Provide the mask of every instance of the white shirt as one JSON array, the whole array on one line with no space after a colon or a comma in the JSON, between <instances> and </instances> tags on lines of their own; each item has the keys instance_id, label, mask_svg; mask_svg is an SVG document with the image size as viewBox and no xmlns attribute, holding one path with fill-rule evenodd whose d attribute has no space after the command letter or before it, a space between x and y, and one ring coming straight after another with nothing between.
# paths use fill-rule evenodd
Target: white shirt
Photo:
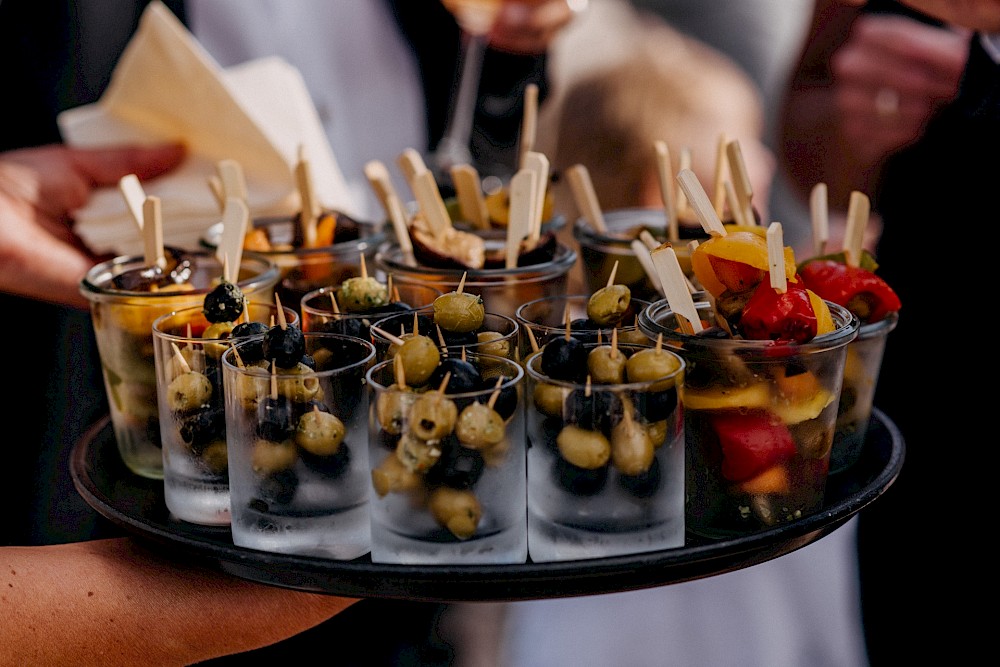
<instances>
[{"instance_id":1,"label":"white shirt","mask_svg":"<svg viewBox=\"0 0 1000 667\"><path fill-rule=\"evenodd\" d=\"M300 71L325 128L333 153L347 181L362 217L381 220L385 215L363 172L365 163L376 158L385 163L401 194L408 191L395 160L406 147L421 150L426 145L425 110L423 92L415 59L384 2L374 0L191 0L187 2L188 22L195 37L224 68L265 56L280 56Z\"/></svg>"}]
</instances>

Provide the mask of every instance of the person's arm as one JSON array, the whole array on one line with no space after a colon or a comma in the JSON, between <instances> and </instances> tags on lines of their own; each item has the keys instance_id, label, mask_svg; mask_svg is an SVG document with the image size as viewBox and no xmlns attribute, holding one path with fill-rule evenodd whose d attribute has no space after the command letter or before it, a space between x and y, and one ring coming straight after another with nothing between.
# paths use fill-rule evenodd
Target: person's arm
<instances>
[{"instance_id":1,"label":"person's arm","mask_svg":"<svg viewBox=\"0 0 1000 667\"><path fill-rule=\"evenodd\" d=\"M148 667L183 665L266 646L309 629L354 604L355 599L294 591L254 583L191 565L179 565L126 538L39 547L5 547L0 550L0 612L5 620L0 626L0 665L100 665L104 667L141 665Z\"/></svg>"},{"instance_id":2,"label":"person's arm","mask_svg":"<svg viewBox=\"0 0 1000 667\"><path fill-rule=\"evenodd\" d=\"M824 181L828 186L830 206L845 211L850 194L855 189L874 197L885 160L895 152L919 138L932 114L955 96L968 51L967 35L896 15L862 13L838 0L818 0L811 28L785 98L780 116L778 149L780 166L804 201L815 184Z\"/></svg>"},{"instance_id":3,"label":"person's arm","mask_svg":"<svg viewBox=\"0 0 1000 667\"><path fill-rule=\"evenodd\" d=\"M184 157L184 148L172 144L156 147L127 147L86 150L57 145L0 152L0 291L30 298L87 309L87 302L79 290L79 281L97 260L72 231L72 213L84 205L95 187L116 185L121 177L135 173L141 180L156 176L177 166Z\"/></svg>"}]
</instances>

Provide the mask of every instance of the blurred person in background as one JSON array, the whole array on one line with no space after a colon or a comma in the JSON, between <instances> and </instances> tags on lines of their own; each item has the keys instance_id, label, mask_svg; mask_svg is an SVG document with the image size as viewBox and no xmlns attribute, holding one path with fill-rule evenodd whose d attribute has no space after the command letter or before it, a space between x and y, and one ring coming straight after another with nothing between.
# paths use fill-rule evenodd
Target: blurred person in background
<instances>
[{"instance_id":1,"label":"blurred person in background","mask_svg":"<svg viewBox=\"0 0 1000 667\"><path fill-rule=\"evenodd\" d=\"M859 546L864 623L872 665L916 663L932 655L949 655L954 662L974 661L984 648L967 609L968 596L989 579L980 566L974 536L982 532L980 518L991 506L986 468L978 463L978 433L988 433L992 425L964 388L982 385L983 361L955 353L964 334L980 330L977 320L983 301L969 296L992 284L988 270L997 258L982 232L998 217L991 195L1000 179L1000 165L993 159L1000 137L1000 4L994 0L908 0L898 3L823 0L817 4L810 40L783 103L780 161L784 172L803 189L821 180L867 188L883 225L875 250L879 273L902 299L899 324L887 343L874 404L898 425L906 444L906 458L899 478L879 500L860 514ZM913 382L915 360L942 365L926 382ZM867 14L886 10L912 18L877 21ZM948 311L962 314L943 328L939 316Z\"/></svg>"}]
</instances>

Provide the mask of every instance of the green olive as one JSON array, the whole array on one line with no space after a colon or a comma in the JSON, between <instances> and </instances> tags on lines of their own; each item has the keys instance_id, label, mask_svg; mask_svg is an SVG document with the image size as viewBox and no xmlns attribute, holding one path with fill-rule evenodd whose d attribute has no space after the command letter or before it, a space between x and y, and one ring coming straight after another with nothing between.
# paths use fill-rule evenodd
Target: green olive
<instances>
[{"instance_id":1,"label":"green olive","mask_svg":"<svg viewBox=\"0 0 1000 667\"><path fill-rule=\"evenodd\" d=\"M619 344L628 344L641 345L645 346L650 344L650 338L635 326L630 328L619 328L618 338Z\"/></svg>"},{"instance_id":2,"label":"green olive","mask_svg":"<svg viewBox=\"0 0 1000 667\"><path fill-rule=\"evenodd\" d=\"M626 367L626 375L629 382L651 382L672 375L679 369L681 364L676 355L664 349L646 348L635 353L629 358ZM669 388L674 383L670 382L657 389Z\"/></svg>"},{"instance_id":3,"label":"green olive","mask_svg":"<svg viewBox=\"0 0 1000 667\"><path fill-rule=\"evenodd\" d=\"M483 301L480 296L465 292L451 292L437 297L433 303L434 323L446 331L460 333L472 332L482 327L485 316L485 309Z\"/></svg>"},{"instance_id":4,"label":"green olive","mask_svg":"<svg viewBox=\"0 0 1000 667\"><path fill-rule=\"evenodd\" d=\"M626 418L622 420L612 428L611 437L611 459L613 464L622 474L632 476L646 472L652 464L655 452L655 448L648 432L644 425L637 423L631 419Z\"/></svg>"},{"instance_id":5,"label":"green olive","mask_svg":"<svg viewBox=\"0 0 1000 667\"><path fill-rule=\"evenodd\" d=\"M423 473L430 469L440 459L441 451L436 442L432 443L422 440L411 433L404 433L398 442L395 453L402 465L412 472Z\"/></svg>"},{"instance_id":6,"label":"green olive","mask_svg":"<svg viewBox=\"0 0 1000 667\"><path fill-rule=\"evenodd\" d=\"M606 465L611 455L610 442L602 433L581 428L572 424L563 427L556 439L556 443L562 457L570 463L580 468L589 469L596 469Z\"/></svg>"},{"instance_id":7,"label":"green olive","mask_svg":"<svg viewBox=\"0 0 1000 667\"><path fill-rule=\"evenodd\" d=\"M376 414L379 424L384 431L392 435L398 435L402 433L406 424L406 416L413 401L418 396L411 391L401 389L395 385L380 393L376 401Z\"/></svg>"},{"instance_id":8,"label":"green olive","mask_svg":"<svg viewBox=\"0 0 1000 667\"><path fill-rule=\"evenodd\" d=\"M410 432L417 438L427 441L437 441L451 433L455 426L458 414L457 407L454 402L444 394L437 391L431 391L420 395L414 400L408 415Z\"/></svg>"},{"instance_id":9,"label":"green olive","mask_svg":"<svg viewBox=\"0 0 1000 667\"><path fill-rule=\"evenodd\" d=\"M428 503L429 510L436 521L459 539L468 539L474 535L482 516L482 507L472 491L455 489L444 486L436 488L431 494Z\"/></svg>"},{"instance_id":10,"label":"green olive","mask_svg":"<svg viewBox=\"0 0 1000 667\"><path fill-rule=\"evenodd\" d=\"M313 369L299 361L293 369L281 369L277 379L277 386L279 393L298 403L304 403L320 396L321 386L318 378L309 374L313 373Z\"/></svg>"},{"instance_id":11,"label":"green olive","mask_svg":"<svg viewBox=\"0 0 1000 667\"><path fill-rule=\"evenodd\" d=\"M502 441L505 435L505 423L503 419L494 409L483 403L473 402L464 408L459 415L455 428L456 435L462 444L471 449L483 449L491 447Z\"/></svg>"},{"instance_id":12,"label":"green olive","mask_svg":"<svg viewBox=\"0 0 1000 667\"><path fill-rule=\"evenodd\" d=\"M477 339L478 343L477 350L479 353L495 355L500 357L509 358L511 349L510 340L503 338L503 334L495 331L485 331L477 333Z\"/></svg>"},{"instance_id":13,"label":"green olive","mask_svg":"<svg viewBox=\"0 0 1000 667\"><path fill-rule=\"evenodd\" d=\"M226 440L224 438L214 440L205 447L200 456L201 463L212 473L218 475L224 474L228 468L228 453Z\"/></svg>"},{"instance_id":14,"label":"green olive","mask_svg":"<svg viewBox=\"0 0 1000 667\"><path fill-rule=\"evenodd\" d=\"M405 336L403 344L394 352L401 358L406 383L411 386L419 386L426 383L440 362L440 350L431 338L421 334Z\"/></svg>"},{"instance_id":15,"label":"green olive","mask_svg":"<svg viewBox=\"0 0 1000 667\"><path fill-rule=\"evenodd\" d=\"M608 345L603 345L591 349L588 355L588 370L593 383L606 384L619 384L623 382L625 377L626 357L623 351Z\"/></svg>"},{"instance_id":16,"label":"green olive","mask_svg":"<svg viewBox=\"0 0 1000 667\"><path fill-rule=\"evenodd\" d=\"M423 480L422 476L406 467L395 454L385 457L377 467L373 468L371 472L373 487L380 498L391 492L409 492L421 489Z\"/></svg>"},{"instance_id":17,"label":"green olive","mask_svg":"<svg viewBox=\"0 0 1000 667\"><path fill-rule=\"evenodd\" d=\"M167 388L167 404L173 412L185 412L207 404L210 400L213 392L211 380L204 374L194 371L180 374L170 382Z\"/></svg>"},{"instance_id":18,"label":"green olive","mask_svg":"<svg viewBox=\"0 0 1000 667\"><path fill-rule=\"evenodd\" d=\"M345 426L341 420L333 414L315 409L306 413L299 419L296 430L295 439L296 444L309 452L318 456L331 456L338 451L345 436Z\"/></svg>"},{"instance_id":19,"label":"green olive","mask_svg":"<svg viewBox=\"0 0 1000 667\"><path fill-rule=\"evenodd\" d=\"M291 468L297 460L296 444L291 439L278 442L259 438L254 444L251 453L251 462L253 470L261 476L265 476Z\"/></svg>"},{"instance_id":20,"label":"green olive","mask_svg":"<svg viewBox=\"0 0 1000 667\"><path fill-rule=\"evenodd\" d=\"M626 285L614 284L598 290L591 295L587 305L587 317L600 326L612 326L620 322L629 308L631 297L630 289Z\"/></svg>"},{"instance_id":21,"label":"green olive","mask_svg":"<svg viewBox=\"0 0 1000 667\"><path fill-rule=\"evenodd\" d=\"M235 326L234 322L221 322L211 324L202 334L202 339L207 340L222 340L227 339ZM216 343L205 343L203 346L207 356L214 359L219 359L224 352L230 347L226 344Z\"/></svg>"},{"instance_id":22,"label":"green olive","mask_svg":"<svg viewBox=\"0 0 1000 667\"><path fill-rule=\"evenodd\" d=\"M562 417L564 399L568 394L570 390L548 383L538 383L535 387L533 393L533 398L534 404L539 411L549 416Z\"/></svg>"},{"instance_id":23,"label":"green olive","mask_svg":"<svg viewBox=\"0 0 1000 667\"><path fill-rule=\"evenodd\" d=\"M387 286L371 276L368 277L354 277L346 279L337 290L337 303L344 312L366 312L389 304L389 296Z\"/></svg>"},{"instance_id":24,"label":"green olive","mask_svg":"<svg viewBox=\"0 0 1000 667\"><path fill-rule=\"evenodd\" d=\"M646 426L649 437L655 448L659 448L665 443L668 429L668 420L663 420L651 423Z\"/></svg>"}]
</instances>

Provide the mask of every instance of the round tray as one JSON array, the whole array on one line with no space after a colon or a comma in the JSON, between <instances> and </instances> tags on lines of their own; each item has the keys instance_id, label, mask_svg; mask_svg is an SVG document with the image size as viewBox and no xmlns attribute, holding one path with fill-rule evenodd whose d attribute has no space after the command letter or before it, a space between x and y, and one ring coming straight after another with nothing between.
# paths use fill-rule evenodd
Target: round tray
<instances>
[{"instance_id":1,"label":"round tray","mask_svg":"<svg viewBox=\"0 0 1000 667\"><path fill-rule=\"evenodd\" d=\"M687 581L744 568L784 555L826 536L882 494L895 481L903 462L905 445L895 425L876 409L861 459L855 466L830 478L822 511L795 522L736 539L708 541L689 534L683 547L632 555L540 564L426 566L373 564L367 556L349 562L273 553L234 546L228 528L203 527L171 519L164 503L162 482L133 475L121 461L108 417L93 425L73 448L70 471L78 492L92 508L130 533L170 549L179 558L203 560L221 570L246 579L292 589L356 597L435 601L491 601L565 597L627 591Z\"/></svg>"}]
</instances>

